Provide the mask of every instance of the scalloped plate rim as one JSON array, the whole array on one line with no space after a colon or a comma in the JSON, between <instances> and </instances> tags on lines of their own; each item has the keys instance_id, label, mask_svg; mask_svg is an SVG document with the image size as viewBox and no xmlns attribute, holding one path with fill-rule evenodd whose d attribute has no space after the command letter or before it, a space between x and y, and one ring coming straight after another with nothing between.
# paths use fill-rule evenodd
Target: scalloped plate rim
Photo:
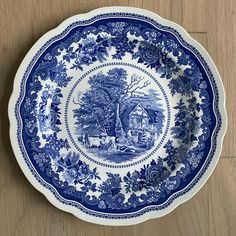
<instances>
[{"instance_id":1,"label":"scalloped plate rim","mask_svg":"<svg viewBox=\"0 0 236 236\"><path fill-rule=\"evenodd\" d=\"M212 173L219 159L222 148L223 139L227 128L227 121L225 92L220 75L212 59L202 45L190 36L185 29L173 22L165 19L150 11L133 7L114 6L112 7L106 7L98 8L87 13L79 14L70 17L61 23L60 25L44 34L32 47L28 52L21 63L15 76L13 88L8 107L8 114L10 122L10 138L13 151L18 162L23 172L31 184L48 199L49 202L63 211L71 213L80 219L96 224L120 226L137 224L145 221L163 216L171 212L178 206L193 197L203 186ZM141 14L153 19L162 24L173 28L190 44L196 48L206 61L214 77L219 93L219 110L222 117L222 123L216 139L216 149L211 162L204 174L191 190L175 199L167 208L157 212L151 211L147 212L140 216L135 218L118 220L98 218L82 212L72 206L65 205L57 200L51 191L42 186L34 177L22 158L16 137L17 122L14 113L14 109L20 90L20 79L23 75L28 63L41 46L45 43L45 41L61 32L69 25L75 21L89 19L99 14L106 13L116 13L114 12L134 13Z\"/></svg>"}]
</instances>

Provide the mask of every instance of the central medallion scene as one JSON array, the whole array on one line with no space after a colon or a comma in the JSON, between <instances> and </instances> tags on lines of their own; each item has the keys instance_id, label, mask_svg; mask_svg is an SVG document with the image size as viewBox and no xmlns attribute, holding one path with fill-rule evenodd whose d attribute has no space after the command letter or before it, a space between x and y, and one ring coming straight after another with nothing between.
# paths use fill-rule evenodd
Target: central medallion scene
<instances>
[{"instance_id":1,"label":"central medallion scene","mask_svg":"<svg viewBox=\"0 0 236 236\"><path fill-rule=\"evenodd\" d=\"M160 89L155 82L143 72L130 68L120 68L118 66L95 71L92 75L88 75L86 83L82 80L75 88L71 96L71 101L73 109L71 111L74 121L73 131L71 133L76 144L86 150L86 153L91 154L110 163L120 163L130 161L135 159L142 155L146 154L156 147L159 142L164 130L166 117L165 112L166 108L163 105L163 95Z\"/></svg>"}]
</instances>

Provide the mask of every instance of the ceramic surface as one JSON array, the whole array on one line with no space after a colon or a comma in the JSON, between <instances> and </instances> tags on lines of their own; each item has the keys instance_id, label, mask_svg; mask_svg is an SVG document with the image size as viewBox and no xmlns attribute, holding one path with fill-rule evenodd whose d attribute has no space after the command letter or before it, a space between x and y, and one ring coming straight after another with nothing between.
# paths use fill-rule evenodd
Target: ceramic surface
<instances>
[{"instance_id":1,"label":"ceramic surface","mask_svg":"<svg viewBox=\"0 0 236 236\"><path fill-rule=\"evenodd\" d=\"M13 93L9 105L9 114L11 126L10 135L13 148L18 161L29 181L55 205L61 209L72 213L81 219L100 224L119 225L135 224L150 218L159 217L166 214L193 195L204 183L211 173L218 159L226 126L226 118L223 86L216 68L206 51L179 26L163 19L153 13L140 9L124 7L109 7L95 10L86 14L73 16L45 35L33 46L22 63L16 75Z\"/></svg>"}]
</instances>

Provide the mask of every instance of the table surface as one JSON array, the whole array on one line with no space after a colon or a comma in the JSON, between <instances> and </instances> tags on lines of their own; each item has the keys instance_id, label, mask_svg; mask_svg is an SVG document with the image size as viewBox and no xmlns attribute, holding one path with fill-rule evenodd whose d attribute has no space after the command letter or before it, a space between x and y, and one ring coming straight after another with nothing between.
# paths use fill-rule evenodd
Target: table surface
<instances>
[{"instance_id":1,"label":"table surface","mask_svg":"<svg viewBox=\"0 0 236 236\"><path fill-rule=\"evenodd\" d=\"M236 88L236 43L236 0L128 0L99 0L39 0L0 0L0 7L0 101L0 223L0 235L45 235L104 235L120 236L163 235L188 235L217 235L222 236L235 235L236 229L236 135L235 131L236 121L236 114L234 92ZM14 76L20 63L27 52L40 36L56 26L65 19L73 15L86 12L99 7L113 5L128 5L147 9L157 13L164 18L172 20L180 24L196 39L205 47L215 62L222 77L227 96L228 128L220 160L214 172L203 188L189 201L181 205L168 215L158 219L150 220L139 225L123 227L111 227L92 224L82 221L67 213L60 211L49 203L43 195L33 188L24 176L16 161L11 148L8 134L9 126L7 111L8 100L11 93Z\"/></svg>"}]
</instances>

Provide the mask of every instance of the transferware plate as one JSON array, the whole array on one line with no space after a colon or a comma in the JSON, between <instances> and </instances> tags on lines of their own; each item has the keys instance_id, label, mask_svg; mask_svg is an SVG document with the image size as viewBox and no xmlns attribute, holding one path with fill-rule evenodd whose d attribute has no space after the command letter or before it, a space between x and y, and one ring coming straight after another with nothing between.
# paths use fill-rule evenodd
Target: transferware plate
<instances>
[{"instance_id":1,"label":"transferware plate","mask_svg":"<svg viewBox=\"0 0 236 236\"><path fill-rule=\"evenodd\" d=\"M151 12L141 9L125 7L107 7L71 17L39 39L26 56L16 74L13 91L9 105L10 133L12 146L17 159L24 173L33 186L45 195L49 201L57 207L73 214L79 218L90 222L107 225L124 225L135 224L151 218L163 216L191 197L200 189L212 172L219 158L223 138L226 128L225 100L223 86L218 72L213 62L203 47L189 36L186 31L176 24L166 20Z\"/></svg>"}]
</instances>

